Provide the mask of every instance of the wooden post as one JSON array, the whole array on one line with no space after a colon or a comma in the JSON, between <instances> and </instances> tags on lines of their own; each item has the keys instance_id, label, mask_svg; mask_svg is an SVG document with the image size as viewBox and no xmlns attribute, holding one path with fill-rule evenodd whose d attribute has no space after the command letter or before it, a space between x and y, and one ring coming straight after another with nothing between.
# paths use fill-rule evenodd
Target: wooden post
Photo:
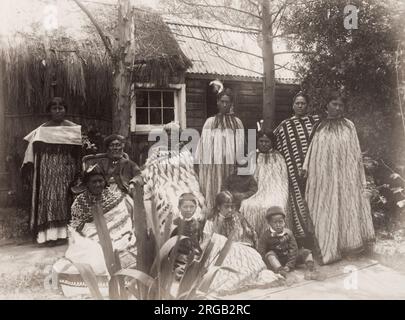
<instances>
[{"instance_id":1,"label":"wooden post","mask_svg":"<svg viewBox=\"0 0 405 320\"><path fill-rule=\"evenodd\" d=\"M270 12L270 0L262 0L262 13L263 17L262 22L262 33L263 43L262 47L263 65L264 74L263 81L263 112L264 128L273 130L275 110L275 70L273 46L273 34L272 18Z\"/></svg>"}]
</instances>

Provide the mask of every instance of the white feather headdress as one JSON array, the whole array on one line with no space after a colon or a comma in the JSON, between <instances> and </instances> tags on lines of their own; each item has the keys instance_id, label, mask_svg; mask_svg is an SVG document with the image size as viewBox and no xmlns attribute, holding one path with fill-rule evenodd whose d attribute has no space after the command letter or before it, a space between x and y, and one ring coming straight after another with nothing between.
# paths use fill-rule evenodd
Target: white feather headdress
<instances>
[{"instance_id":1,"label":"white feather headdress","mask_svg":"<svg viewBox=\"0 0 405 320\"><path fill-rule=\"evenodd\" d=\"M224 85L223 84L220 80L216 79L212 81L209 84L210 86L214 86L215 91L216 89L217 94L221 93L224 89Z\"/></svg>"}]
</instances>

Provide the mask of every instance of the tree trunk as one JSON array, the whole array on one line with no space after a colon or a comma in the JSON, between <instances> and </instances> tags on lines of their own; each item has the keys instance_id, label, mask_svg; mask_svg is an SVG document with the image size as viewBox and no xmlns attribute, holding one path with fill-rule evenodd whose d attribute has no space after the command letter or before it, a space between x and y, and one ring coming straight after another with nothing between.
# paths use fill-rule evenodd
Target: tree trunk
<instances>
[{"instance_id":1,"label":"tree trunk","mask_svg":"<svg viewBox=\"0 0 405 320\"><path fill-rule=\"evenodd\" d=\"M262 33L263 43L262 47L263 65L263 118L264 122L263 127L267 129L273 129L275 112L275 69L273 49L273 41L272 18L270 14L270 0L262 0L262 13L263 17L262 22Z\"/></svg>"},{"instance_id":2,"label":"tree trunk","mask_svg":"<svg viewBox=\"0 0 405 320\"><path fill-rule=\"evenodd\" d=\"M118 15L118 24L116 40L117 40L117 46L115 50L114 65L114 103L112 112L113 120L113 132L124 136L125 137L129 137L130 131L130 111L131 103L130 99L131 91L131 81L132 67L135 59L134 40L134 29L133 10L129 0L119 0Z\"/></svg>"}]
</instances>

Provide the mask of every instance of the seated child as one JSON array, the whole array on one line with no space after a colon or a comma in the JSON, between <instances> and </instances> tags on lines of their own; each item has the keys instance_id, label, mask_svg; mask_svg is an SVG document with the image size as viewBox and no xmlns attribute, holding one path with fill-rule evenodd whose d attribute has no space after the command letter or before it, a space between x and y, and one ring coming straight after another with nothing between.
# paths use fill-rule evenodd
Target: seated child
<instances>
[{"instance_id":1,"label":"seated child","mask_svg":"<svg viewBox=\"0 0 405 320\"><path fill-rule=\"evenodd\" d=\"M285 214L282 208L278 207L270 207L266 214L266 219L270 226L263 234L259 240L258 249L268 267L273 271L286 277L289 272L295 269L296 265L303 263L305 263L307 270L305 274L305 280L323 280L323 276L315 270L314 260L313 260L311 251L304 248L298 249L297 243L293 234L289 229L285 228Z\"/></svg>"},{"instance_id":2,"label":"seated child","mask_svg":"<svg viewBox=\"0 0 405 320\"><path fill-rule=\"evenodd\" d=\"M256 181L253 175L238 175L238 168L243 168L248 166L248 161L244 160L239 160L235 168L235 172L229 176L227 178L222 186L222 191L229 191L233 196L235 201L236 209L239 210L241 202L246 199L251 197L253 195L258 191L258 186Z\"/></svg>"},{"instance_id":3,"label":"seated child","mask_svg":"<svg viewBox=\"0 0 405 320\"><path fill-rule=\"evenodd\" d=\"M243 215L236 210L234 196L228 191L221 191L216 197L214 211L211 220L213 231L226 237L232 236L232 240L244 243L254 248L257 246L257 234L244 217Z\"/></svg>"},{"instance_id":4,"label":"seated child","mask_svg":"<svg viewBox=\"0 0 405 320\"><path fill-rule=\"evenodd\" d=\"M175 265L176 274L179 278L183 274L185 265L187 262L197 258L201 255L202 251L199 241L201 240L203 231L202 222L197 220L194 216L197 206L197 199L193 193L183 193L179 199L179 209L181 216L173 220L173 223L176 227L171 236L180 235L189 237L180 241L178 248L178 253Z\"/></svg>"}]
</instances>

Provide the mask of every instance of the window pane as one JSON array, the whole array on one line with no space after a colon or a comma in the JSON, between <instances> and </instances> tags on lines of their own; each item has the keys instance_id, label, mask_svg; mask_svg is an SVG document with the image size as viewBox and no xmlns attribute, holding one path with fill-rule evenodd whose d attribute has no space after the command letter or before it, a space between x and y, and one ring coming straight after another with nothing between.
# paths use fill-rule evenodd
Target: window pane
<instances>
[{"instance_id":1,"label":"window pane","mask_svg":"<svg viewBox=\"0 0 405 320\"><path fill-rule=\"evenodd\" d=\"M157 108L159 109L150 109L150 124L162 124L161 109L162 108Z\"/></svg>"},{"instance_id":2,"label":"window pane","mask_svg":"<svg viewBox=\"0 0 405 320\"><path fill-rule=\"evenodd\" d=\"M144 109L136 108L136 123L139 124L149 124L148 121L148 109Z\"/></svg>"},{"instance_id":3,"label":"window pane","mask_svg":"<svg viewBox=\"0 0 405 320\"><path fill-rule=\"evenodd\" d=\"M146 91L137 91L136 94L136 107L142 107L147 108L148 106L148 92Z\"/></svg>"},{"instance_id":4,"label":"window pane","mask_svg":"<svg viewBox=\"0 0 405 320\"><path fill-rule=\"evenodd\" d=\"M161 92L159 91L150 91L150 107L153 108L161 107Z\"/></svg>"},{"instance_id":5,"label":"window pane","mask_svg":"<svg viewBox=\"0 0 405 320\"><path fill-rule=\"evenodd\" d=\"M163 109L163 124L166 124L172 121L174 121L174 109Z\"/></svg>"},{"instance_id":6,"label":"window pane","mask_svg":"<svg viewBox=\"0 0 405 320\"><path fill-rule=\"evenodd\" d=\"M163 92L163 107L166 108L174 108L174 92Z\"/></svg>"}]
</instances>

